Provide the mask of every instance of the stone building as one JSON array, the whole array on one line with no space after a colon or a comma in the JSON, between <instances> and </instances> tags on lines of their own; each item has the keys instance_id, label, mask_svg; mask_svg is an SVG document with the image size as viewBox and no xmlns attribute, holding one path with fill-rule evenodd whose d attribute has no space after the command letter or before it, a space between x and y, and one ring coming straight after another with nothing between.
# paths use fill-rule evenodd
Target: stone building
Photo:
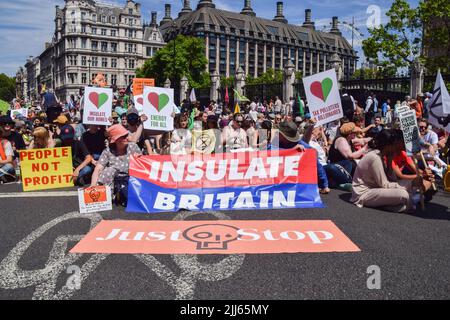
<instances>
[{"instance_id":1,"label":"stone building","mask_svg":"<svg viewBox=\"0 0 450 320\"><path fill-rule=\"evenodd\" d=\"M135 70L143 65L144 61L153 56L155 52L165 45L163 38L158 26L156 12L152 12L152 22L147 25L142 22L141 5L131 0L127 0L125 5L121 6L90 0L65 0L65 7L56 6L55 23L55 30L52 43L47 45L44 52L39 56L40 76L39 81L41 85L45 84L47 88L54 88L58 97L64 100L72 94L78 93L80 88L91 83L98 73L103 73L109 85L120 88L126 88L135 76Z\"/></svg>"},{"instance_id":2,"label":"stone building","mask_svg":"<svg viewBox=\"0 0 450 320\"><path fill-rule=\"evenodd\" d=\"M165 15L160 24L161 31L167 43L179 34L194 36L205 40L208 62L207 71L212 74L215 70L222 76L229 77L235 75L237 69L241 66L247 76L257 77L269 69L282 70L290 59L295 66L295 70L306 76L332 68L337 56L341 61L344 78L348 78L355 72L358 58L356 53L339 30L337 17L332 18L332 27L330 32L322 32L316 29L311 17L311 10L307 9L305 13L305 21L300 25L289 24L284 15L283 2L278 2L275 17L271 20L258 17L252 8L250 0L244 0L244 7L241 12L232 12L216 9L213 0L200 0L195 10L191 8L189 0L184 0L184 7L174 20L171 15L171 4L166 4Z\"/></svg>"}]
</instances>

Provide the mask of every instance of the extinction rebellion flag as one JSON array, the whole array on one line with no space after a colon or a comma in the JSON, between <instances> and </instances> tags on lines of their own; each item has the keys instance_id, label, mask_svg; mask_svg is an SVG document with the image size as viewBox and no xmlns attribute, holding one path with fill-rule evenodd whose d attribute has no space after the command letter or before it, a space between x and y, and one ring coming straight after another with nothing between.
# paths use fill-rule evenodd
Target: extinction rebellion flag
<instances>
[{"instance_id":1,"label":"extinction rebellion flag","mask_svg":"<svg viewBox=\"0 0 450 320\"><path fill-rule=\"evenodd\" d=\"M128 203L127 212L151 213L176 212L182 209L194 211L223 210L245 210L291 208L314 208L323 207L318 191L317 164L317 156L315 150L308 150L302 153L295 150L277 150L273 151L184 156L147 156L133 157L130 162L130 173Z\"/></svg>"}]
</instances>

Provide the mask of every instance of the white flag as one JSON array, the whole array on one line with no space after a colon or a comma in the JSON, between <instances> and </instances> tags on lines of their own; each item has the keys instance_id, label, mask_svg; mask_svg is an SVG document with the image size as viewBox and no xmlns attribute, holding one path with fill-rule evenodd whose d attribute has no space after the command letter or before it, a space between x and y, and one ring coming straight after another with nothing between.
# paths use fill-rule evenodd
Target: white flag
<instances>
[{"instance_id":1,"label":"white flag","mask_svg":"<svg viewBox=\"0 0 450 320\"><path fill-rule=\"evenodd\" d=\"M190 97L190 101L192 102L196 102L197 100L195 92L195 91L194 87L191 91Z\"/></svg>"},{"instance_id":2,"label":"white flag","mask_svg":"<svg viewBox=\"0 0 450 320\"><path fill-rule=\"evenodd\" d=\"M437 75L436 83L434 88L433 95L431 99L428 104L429 115L429 119L430 123L439 128L444 128L448 132L450 132L450 96L443 80L440 70Z\"/></svg>"}]
</instances>

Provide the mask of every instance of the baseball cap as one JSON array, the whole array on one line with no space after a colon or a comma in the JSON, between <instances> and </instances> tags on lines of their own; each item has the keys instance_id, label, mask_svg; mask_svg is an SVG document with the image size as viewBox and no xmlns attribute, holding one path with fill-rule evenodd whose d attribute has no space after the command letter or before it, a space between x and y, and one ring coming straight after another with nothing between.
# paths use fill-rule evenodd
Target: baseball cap
<instances>
[{"instance_id":1,"label":"baseball cap","mask_svg":"<svg viewBox=\"0 0 450 320\"><path fill-rule=\"evenodd\" d=\"M60 139L63 141L69 140L73 140L75 135L75 131L71 125L64 125L61 129Z\"/></svg>"},{"instance_id":2,"label":"baseball cap","mask_svg":"<svg viewBox=\"0 0 450 320\"><path fill-rule=\"evenodd\" d=\"M63 115L59 115L61 116L58 116L56 120L52 121L55 123L61 124L63 125L67 123L68 121L67 117Z\"/></svg>"}]
</instances>

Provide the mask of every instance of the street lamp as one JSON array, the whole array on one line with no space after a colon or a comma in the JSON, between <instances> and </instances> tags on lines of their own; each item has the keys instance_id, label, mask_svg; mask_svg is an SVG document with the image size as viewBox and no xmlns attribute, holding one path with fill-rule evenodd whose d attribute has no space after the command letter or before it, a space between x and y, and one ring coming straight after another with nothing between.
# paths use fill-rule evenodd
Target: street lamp
<instances>
[{"instance_id":1,"label":"street lamp","mask_svg":"<svg viewBox=\"0 0 450 320\"><path fill-rule=\"evenodd\" d=\"M176 25L175 20L172 24L173 31L174 37L173 43L174 41L173 50L173 84L175 87L176 81Z\"/></svg>"}]
</instances>

